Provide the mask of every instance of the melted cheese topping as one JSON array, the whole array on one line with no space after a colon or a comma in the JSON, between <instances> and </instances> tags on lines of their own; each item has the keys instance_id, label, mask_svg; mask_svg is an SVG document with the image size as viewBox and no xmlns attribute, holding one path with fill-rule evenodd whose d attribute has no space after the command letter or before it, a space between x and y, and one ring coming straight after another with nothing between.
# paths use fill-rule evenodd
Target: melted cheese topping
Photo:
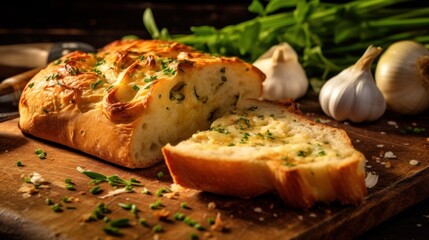
<instances>
[{"instance_id":1,"label":"melted cheese topping","mask_svg":"<svg viewBox=\"0 0 429 240\"><path fill-rule=\"evenodd\" d=\"M254 109L250 108L246 110L238 110L214 121L211 126L210 130L194 134L192 138L192 142L199 143L205 146L205 149L212 149L232 147L242 147L245 152L250 148L257 150L256 155L259 151L262 156L255 156L259 159L264 160L279 160L283 161L285 165L292 166L298 164L311 162L337 159L348 154L338 147L334 147L334 143L329 139L332 137L323 131L314 131L315 126L309 126L308 123L303 123L296 119L293 115L283 114L278 115L263 113L259 113ZM268 150L270 154L266 154Z\"/></svg>"}]
</instances>

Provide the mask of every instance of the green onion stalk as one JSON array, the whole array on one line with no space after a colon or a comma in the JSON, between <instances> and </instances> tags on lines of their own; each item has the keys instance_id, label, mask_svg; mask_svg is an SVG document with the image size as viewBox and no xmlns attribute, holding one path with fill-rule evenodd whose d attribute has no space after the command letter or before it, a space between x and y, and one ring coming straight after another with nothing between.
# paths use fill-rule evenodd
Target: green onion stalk
<instances>
[{"instance_id":1,"label":"green onion stalk","mask_svg":"<svg viewBox=\"0 0 429 240\"><path fill-rule=\"evenodd\" d=\"M323 82L356 62L369 45L376 45L385 49L392 43L402 40L415 40L429 48L429 4L416 0L357 0L340 3L318 0L272 0L261 2L261 0L253 0L247 9L256 15L253 19L218 29L211 26L190 26L191 34L170 34L166 28L159 31L150 8L145 9L143 16L143 24L153 39L174 40L191 46L202 51L216 55L229 56L237 56L251 63L272 46L282 42L287 42L296 50L309 79ZM315 86L320 84L311 84L316 91Z\"/></svg>"}]
</instances>

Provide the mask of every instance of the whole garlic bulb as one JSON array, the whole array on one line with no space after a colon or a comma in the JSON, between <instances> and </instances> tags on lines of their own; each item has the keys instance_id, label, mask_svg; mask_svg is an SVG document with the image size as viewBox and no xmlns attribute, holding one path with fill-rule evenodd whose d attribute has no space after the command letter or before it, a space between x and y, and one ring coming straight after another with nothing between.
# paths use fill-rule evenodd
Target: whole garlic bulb
<instances>
[{"instance_id":1,"label":"whole garlic bulb","mask_svg":"<svg viewBox=\"0 0 429 240\"><path fill-rule=\"evenodd\" d=\"M361 58L353 65L345 69L337 75L330 79L323 85L319 94L319 102L325 114L339 121L348 120L355 122L374 121L381 117L385 112L386 104L382 94L375 84L371 71L371 65L374 59L381 53L382 49L378 47L369 46Z\"/></svg>"},{"instance_id":2,"label":"whole garlic bulb","mask_svg":"<svg viewBox=\"0 0 429 240\"><path fill-rule=\"evenodd\" d=\"M429 109L429 52L422 44L412 41L400 41L393 44L383 53L378 62L375 75L376 84L381 91L389 108L396 112L403 114L417 114Z\"/></svg>"},{"instance_id":3,"label":"whole garlic bulb","mask_svg":"<svg viewBox=\"0 0 429 240\"><path fill-rule=\"evenodd\" d=\"M258 68L267 76L263 84L263 94L262 98L273 101L286 101L290 99L296 99L301 97L306 94L308 86L308 80L304 70L298 60L298 55L288 43L281 43L272 47L265 53L258 58L258 59L252 64Z\"/></svg>"}]
</instances>

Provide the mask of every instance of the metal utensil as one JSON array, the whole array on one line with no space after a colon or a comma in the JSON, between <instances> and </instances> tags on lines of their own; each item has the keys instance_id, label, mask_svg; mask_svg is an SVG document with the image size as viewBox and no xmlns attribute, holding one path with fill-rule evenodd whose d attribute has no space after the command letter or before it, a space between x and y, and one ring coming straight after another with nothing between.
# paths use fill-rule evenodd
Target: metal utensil
<instances>
[{"instance_id":1,"label":"metal utensil","mask_svg":"<svg viewBox=\"0 0 429 240\"><path fill-rule=\"evenodd\" d=\"M0 122L2 122L14 119L15 118L19 117L19 113L17 112L11 112L9 113L0 113Z\"/></svg>"},{"instance_id":2,"label":"metal utensil","mask_svg":"<svg viewBox=\"0 0 429 240\"><path fill-rule=\"evenodd\" d=\"M67 53L78 50L85 52L95 52L96 50L94 47L88 44L80 42L60 42L56 43L46 43L24 44L6 45L0 46L0 64L6 66L21 67L34 68L30 70L3 80L0 84L0 96L12 93L19 98L21 92L31 78L35 75L48 63L59 58Z\"/></svg>"}]
</instances>

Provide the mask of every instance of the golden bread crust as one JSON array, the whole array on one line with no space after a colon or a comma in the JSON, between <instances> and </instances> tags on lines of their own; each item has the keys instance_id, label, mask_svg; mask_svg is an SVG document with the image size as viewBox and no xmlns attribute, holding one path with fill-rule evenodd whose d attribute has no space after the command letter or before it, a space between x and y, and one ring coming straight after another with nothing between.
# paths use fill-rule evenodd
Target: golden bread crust
<instances>
[{"instance_id":1,"label":"golden bread crust","mask_svg":"<svg viewBox=\"0 0 429 240\"><path fill-rule=\"evenodd\" d=\"M118 40L107 45L94 54L73 52L51 63L31 80L24 90L19 103L20 120L19 125L23 132L77 149L113 163L130 168L141 168L150 166L162 160L161 147L169 142L175 143L190 136L195 131L208 128L211 120L232 108L242 99L249 97L259 97L262 89L263 73L251 65L237 58L216 57L196 51L180 43L160 40Z\"/></svg>"},{"instance_id":2,"label":"golden bread crust","mask_svg":"<svg viewBox=\"0 0 429 240\"><path fill-rule=\"evenodd\" d=\"M317 202L328 202L337 201L343 204L360 204L368 192L365 186L364 155L354 148L345 131L313 122L296 113L296 108L254 100L242 101L241 110L235 110L229 115L216 120L210 130L195 134L189 139L175 146L168 144L162 150L168 167L175 183L185 187L221 194L243 197L251 197L266 193L274 193L279 195L286 205L297 208L310 208Z\"/></svg>"}]
</instances>

